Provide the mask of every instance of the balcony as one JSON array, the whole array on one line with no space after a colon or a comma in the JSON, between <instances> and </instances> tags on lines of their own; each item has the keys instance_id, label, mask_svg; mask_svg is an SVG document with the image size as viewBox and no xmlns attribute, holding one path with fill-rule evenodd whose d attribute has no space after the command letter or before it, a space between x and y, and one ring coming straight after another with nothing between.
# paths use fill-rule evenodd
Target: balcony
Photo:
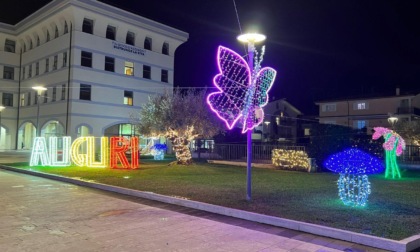
<instances>
[{"instance_id":1,"label":"balcony","mask_svg":"<svg viewBox=\"0 0 420 252\"><path fill-rule=\"evenodd\" d=\"M398 107L397 110L397 114L409 114L416 115L420 116L420 109L415 107Z\"/></svg>"}]
</instances>

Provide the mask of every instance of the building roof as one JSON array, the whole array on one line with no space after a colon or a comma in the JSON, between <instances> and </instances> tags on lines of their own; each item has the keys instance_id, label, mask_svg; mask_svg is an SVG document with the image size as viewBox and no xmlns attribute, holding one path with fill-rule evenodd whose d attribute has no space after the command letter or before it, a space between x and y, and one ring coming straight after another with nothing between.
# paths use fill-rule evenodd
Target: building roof
<instances>
[{"instance_id":1,"label":"building roof","mask_svg":"<svg viewBox=\"0 0 420 252\"><path fill-rule=\"evenodd\" d=\"M414 97L418 95L420 95L420 93L418 94L411 94L401 95L383 96L374 96L370 97L364 96L351 97L343 98L339 98L326 100L316 101L315 104L318 105L322 103L340 102L347 101L353 101L368 100L381 99L400 98L407 98Z\"/></svg>"}]
</instances>

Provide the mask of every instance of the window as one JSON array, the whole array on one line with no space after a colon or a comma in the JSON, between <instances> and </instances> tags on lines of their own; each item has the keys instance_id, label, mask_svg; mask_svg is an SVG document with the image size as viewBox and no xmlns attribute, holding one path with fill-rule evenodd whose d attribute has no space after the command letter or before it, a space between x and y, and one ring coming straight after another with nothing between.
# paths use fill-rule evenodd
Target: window
<instances>
[{"instance_id":1,"label":"window","mask_svg":"<svg viewBox=\"0 0 420 252\"><path fill-rule=\"evenodd\" d=\"M151 79L151 67L146 65L143 65L143 78L150 79Z\"/></svg>"},{"instance_id":2,"label":"window","mask_svg":"<svg viewBox=\"0 0 420 252\"><path fill-rule=\"evenodd\" d=\"M44 94L44 103L47 103L48 101L48 91L45 91Z\"/></svg>"},{"instance_id":3,"label":"window","mask_svg":"<svg viewBox=\"0 0 420 252\"><path fill-rule=\"evenodd\" d=\"M55 38L58 38L59 34L58 28L56 25L55 30Z\"/></svg>"},{"instance_id":4,"label":"window","mask_svg":"<svg viewBox=\"0 0 420 252\"><path fill-rule=\"evenodd\" d=\"M56 87L53 87L52 94L52 100L53 102L56 101Z\"/></svg>"},{"instance_id":5,"label":"window","mask_svg":"<svg viewBox=\"0 0 420 252\"><path fill-rule=\"evenodd\" d=\"M325 112L329 112L336 111L336 104L323 104L322 107L322 111Z\"/></svg>"},{"instance_id":6,"label":"window","mask_svg":"<svg viewBox=\"0 0 420 252\"><path fill-rule=\"evenodd\" d=\"M12 67L4 66L3 78L6 79L8 79L13 80L14 78L14 68Z\"/></svg>"},{"instance_id":7,"label":"window","mask_svg":"<svg viewBox=\"0 0 420 252\"><path fill-rule=\"evenodd\" d=\"M105 71L115 72L114 71L115 59L111 57L107 57L106 55L105 60Z\"/></svg>"},{"instance_id":8,"label":"window","mask_svg":"<svg viewBox=\"0 0 420 252\"><path fill-rule=\"evenodd\" d=\"M25 72L26 68L27 67L23 66L22 71L22 78L24 81L25 77Z\"/></svg>"},{"instance_id":9,"label":"window","mask_svg":"<svg viewBox=\"0 0 420 252\"><path fill-rule=\"evenodd\" d=\"M66 21L65 20L64 29L64 34L68 33L68 26Z\"/></svg>"},{"instance_id":10,"label":"window","mask_svg":"<svg viewBox=\"0 0 420 252\"><path fill-rule=\"evenodd\" d=\"M146 37L144 43L144 49L151 50L152 50L152 39L148 37Z\"/></svg>"},{"instance_id":11,"label":"window","mask_svg":"<svg viewBox=\"0 0 420 252\"><path fill-rule=\"evenodd\" d=\"M37 40L37 46L40 46L40 40L38 35Z\"/></svg>"},{"instance_id":12,"label":"window","mask_svg":"<svg viewBox=\"0 0 420 252\"><path fill-rule=\"evenodd\" d=\"M361 129L366 127L366 121L364 120L356 120L358 121L354 122L355 123L355 127L358 129Z\"/></svg>"},{"instance_id":13,"label":"window","mask_svg":"<svg viewBox=\"0 0 420 252\"><path fill-rule=\"evenodd\" d=\"M35 105L38 104L38 95L36 91L35 94L35 98L34 103Z\"/></svg>"},{"instance_id":14,"label":"window","mask_svg":"<svg viewBox=\"0 0 420 252\"><path fill-rule=\"evenodd\" d=\"M81 53L81 65L87 67L92 67L92 53L83 51Z\"/></svg>"},{"instance_id":15,"label":"window","mask_svg":"<svg viewBox=\"0 0 420 252\"><path fill-rule=\"evenodd\" d=\"M126 75L134 76L132 75L134 75L134 63L132 62L125 62L125 69L124 71Z\"/></svg>"},{"instance_id":16,"label":"window","mask_svg":"<svg viewBox=\"0 0 420 252\"><path fill-rule=\"evenodd\" d=\"M61 100L65 100L66 89L66 85L64 84L62 85L61 94Z\"/></svg>"},{"instance_id":17,"label":"window","mask_svg":"<svg viewBox=\"0 0 420 252\"><path fill-rule=\"evenodd\" d=\"M28 92L27 95L27 106L30 106L31 104L31 92Z\"/></svg>"},{"instance_id":18,"label":"window","mask_svg":"<svg viewBox=\"0 0 420 252\"><path fill-rule=\"evenodd\" d=\"M82 32L89 33L89 34L93 34L93 20L87 19L85 18L83 21Z\"/></svg>"},{"instance_id":19,"label":"window","mask_svg":"<svg viewBox=\"0 0 420 252\"><path fill-rule=\"evenodd\" d=\"M13 94L11 93L3 93L2 102L4 106L8 106L11 107L13 106Z\"/></svg>"},{"instance_id":20,"label":"window","mask_svg":"<svg viewBox=\"0 0 420 252\"><path fill-rule=\"evenodd\" d=\"M135 34L132 32L127 32L126 39L126 44L133 45L134 47L135 39Z\"/></svg>"},{"instance_id":21,"label":"window","mask_svg":"<svg viewBox=\"0 0 420 252\"><path fill-rule=\"evenodd\" d=\"M25 102L25 94L21 94L20 97L20 106L22 106L22 107L26 105Z\"/></svg>"},{"instance_id":22,"label":"window","mask_svg":"<svg viewBox=\"0 0 420 252\"><path fill-rule=\"evenodd\" d=\"M24 43L24 52L26 52L26 43Z\"/></svg>"},{"instance_id":23,"label":"window","mask_svg":"<svg viewBox=\"0 0 420 252\"><path fill-rule=\"evenodd\" d=\"M58 59L58 55L55 55L54 57L53 66L53 70L57 70Z\"/></svg>"},{"instance_id":24,"label":"window","mask_svg":"<svg viewBox=\"0 0 420 252\"><path fill-rule=\"evenodd\" d=\"M106 34L106 38L108 39L115 40L116 34L116 28L112 26L107 25L109 26L107 26Z\"/></svg>"},{"instance_id":25,"label":"window","mask_svg":"<svg viewBox=\"0 0 420 252\"><path fill-rule=\"evenodd\" d=\"M15 50L16 42L12 40L7 39L6 38L5 43L4 51L9 52L15 53Z\"/></svg>"},{"instance_id":26,"label":"window","mask_svg":"<svg viewBox=\"0 0 420 252\"><path fill-rule=\"evenodd\" d=\"M80 84L80 91L79 96L80 100L91 100L91 85L84 84Z\"/></svg>"},{"instance_id":27,"label":"window","mask_svg":"<svg viewBox=\"0 0 420 252\"><path fill-rule=\"evenodd\" d=\"M32 64L29 65L28 78L30 78L32 77Z\"/></svg>"},{"instance_id":28,"label":"window","mask_svg":"<svg viewBox=\"0 0 420 252\"><path fill-rule=\"evenodd\" d=\"M39 75L39 62L36 62L35 76Z\"/></svg>"},{"instance_id":29,"label":"window","mask_svg":"<svg viewBox=\"0 0 420 252\"><path fill-rule=\"evenodd\" d=\"M31 50L33 48L33 44L32 40L30 40L30 44L29 49Z\"/></svg>"},{"instance_id":30,"label":"window","mask_svg":"<svg viewBox=\"0 0 420 252\"><path fill-rule=\"evenodd\" d=\"M364 110L368 109L368 104L365 102L357 102L353 104L354 111L355 110Z\"/></svg>"},{"instance_id":31,"label":"window","mask_svg":"<svg viewBox=\"0 0 420 252\"><path fill-rule=\"evenodd\" d=\"M46 42L50 41L50 35L48 30L47 31L46 41L48 41Z\"/></svg>"},{"instance_id":32,"label":"window","mask_svg":"<svg viewBox=\"0 0 420 252\"><path fill-rule=\"evenodd\" d=\"M49 58L46 58L45 72L48 72L49 70Z\"/></svg>"},{"instance_id":33,"label":"window","mask_svg":"<svg viewBox=\"0 0 420 252\"><path fill-rule=\"evenodd\" d=\"M62 67L66 67L67 65L67 52L64 52L63 55L63 63Z\"/></svg>"},{"instance_id":34,"label":"window","mask_svg":"<svg viewBox=\"0 0 420 252\"><path fill-rule=\"evenodd\" d=\"M306 136L310 136L310 128L305 128L304 131L304 135Z\"/></svg>"},{"instance_id":35,"label":"window","mask_svg":"<svg viewBox=\"0 0 420 252\"><path fill-rule=\"evenodd\" d=\"M164 82L168 83L168 70L161 70L161 81Z\"/></svg>"},{"instance_id":36,"label":"window","mask_svg":"<svg viewBox=\"0 0 420 252\"><path fill-rule=\"evenodd\" d=\"M133 92L131 91L124 91L124 104L129 106L133 106Z\"/></svg>"},{"instance_id":37,"label":"window","mask_svg":"<svg viewBox=\"0 0 420 252\"><path fill-rule=\"evenodd\" d=\"M168 43L164 43L162 49L162 54L167 55L169 55L169 44Z\"/></svg>"}]
</instances>

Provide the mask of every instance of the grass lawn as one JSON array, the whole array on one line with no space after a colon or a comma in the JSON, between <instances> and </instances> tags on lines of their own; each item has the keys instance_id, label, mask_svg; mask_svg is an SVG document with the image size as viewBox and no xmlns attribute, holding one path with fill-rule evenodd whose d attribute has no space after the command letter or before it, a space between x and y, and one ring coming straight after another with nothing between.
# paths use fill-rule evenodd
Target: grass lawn
<instances>
[{"instance_id":1,"label":"grass lawn","mask_svg":"<svg viewBox=\"0 0 420 252\"><path fill-rule=\"evenodd\" d=\"M332 173L310 173L253 168L253 202L246 202L246 168L203 163L198 163L188 166L167 166L171 160L157 161L141 159L140 170L116 170L99 168L69 167L30 167L33 170L86 180L144 191L149 191L165 195L181 197L197 201L203 202L306 222L318 224L398 240L420 233L420 172L402 172L403 179L397 180L385 180L383 175L371 175L369 179L371 183L372 193L366 206L354 208L343 205L338 195L336 182L339 176ZM11 166L28 169L27 164L20 163Z\"/></svg>"}]
</instances>

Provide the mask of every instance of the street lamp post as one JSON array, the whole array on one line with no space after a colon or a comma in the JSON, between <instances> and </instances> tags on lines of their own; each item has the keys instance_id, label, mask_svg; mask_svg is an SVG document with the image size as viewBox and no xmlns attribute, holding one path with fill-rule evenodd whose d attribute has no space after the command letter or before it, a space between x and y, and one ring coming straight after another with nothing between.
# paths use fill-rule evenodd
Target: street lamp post
<instances>
[{"instance_id":1,"label":"street lamp post","mask_svg":"<svg viewBox=\"0 0 420 252\"><path fill-rule=\"evenodd\" d=\"M265 40L266 39L265 35L254 33L247 33L249 34L244 34L237 37L240 42L247 43L248 47L248 66L252 73L254 70L254 66L253 62L254 58L254 51L255 49L254 44ZM252 162L252 130L248 130L247 133L247 200L250 201L251 199L251 186L252 178L251 180L252 172L251 166ZM252 86L254 83L253 79L251 79L251 88L256 88ZM251 74L251 78L254 78L254 74L253 74Z\"/></svg>"},{"instance_id":2,"label":"street lamp post","mask_svg":"<svg viewBox=\"0 0 420 252\"><path fill-rule=\"evenodd\" d=\"M269 127L270 121L264 121L264 123L266 126L267 133L266 134L267 136L270 135L270 131ZM264 140L267 140L268 137L264 137L267 138Z\"/></svg>"},{"instance_id":3,"label":"street lamp post","mask_svg":"<svg viewBox=\"0 0 420 252\"><path fill-rule=\"evenodd\" d=\"M34 86L33 89L37 91L37 114L36 131L36 136L37 138L40 134L39 127L39 120L40 102L40 98L43 92L47 90L48 89L42 86Z\"/></svg>"},{"instance_id":4,"label":"street lamp post","mask_svg":"<svg viewBox=\"0 0 420 252\"><path fill-rule=\"evenodd\" d=\"M395 124L398 122L398 117L394 116L395 115L390 115L390 117L388 119L388 123L391 125L392 129L393 131L394 129Z\"/></svg>"},{"instance_id":5,"label":"street lamp post","mask_svg":"<svg viewBox=\"0 0 420 252\"><path fill-rule=\"evenodd\" d=\"M4 106L0 105L0 144L1 146L1 142L2 138L1 140L2 134L1 127L2 129L1 122L1 115L2 111L6 108Z\"/></svg>"}]
</instances>

